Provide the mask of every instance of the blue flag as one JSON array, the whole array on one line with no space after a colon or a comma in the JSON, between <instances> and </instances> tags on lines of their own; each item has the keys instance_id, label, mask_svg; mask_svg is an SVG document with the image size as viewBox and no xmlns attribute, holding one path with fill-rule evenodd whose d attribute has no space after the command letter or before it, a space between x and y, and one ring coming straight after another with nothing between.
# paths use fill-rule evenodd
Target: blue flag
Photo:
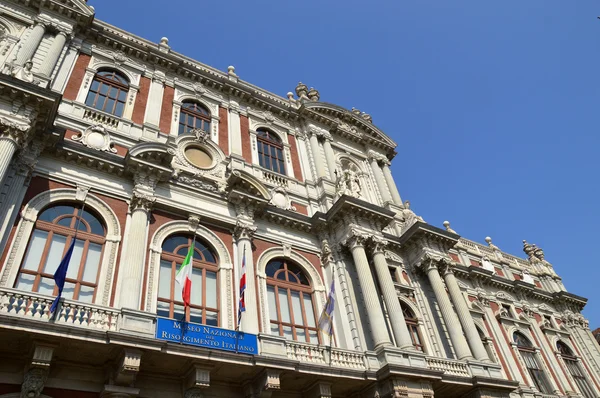
<instances>
[{"instance_id":1,"label":"blue flag","mask_svg":"<svg viewBox=\"0 0 600 398\"><path fill-rule=\"evenodd\" d=\"M318 324L319 329L323 331L324 334L331 336L333 329L333 314L335 306L335 284L333 279L332 281L330 289L326 304L321 314Z\"/></svg>"},{"instance_id":2,"label":"blue flag","mask_svg":"<svg viewBox=\"0 0 600 398\"><path fill-rule=\"evenodd\" d=\"M65 255L61 261L54 275L55 282L59 289L58 294L51 306L50 311L52 314L56 310L63 290L66 278L68 268L73 252L76 240L75 237L72 241L70 246Z\"/></svg>"}]
</instances>

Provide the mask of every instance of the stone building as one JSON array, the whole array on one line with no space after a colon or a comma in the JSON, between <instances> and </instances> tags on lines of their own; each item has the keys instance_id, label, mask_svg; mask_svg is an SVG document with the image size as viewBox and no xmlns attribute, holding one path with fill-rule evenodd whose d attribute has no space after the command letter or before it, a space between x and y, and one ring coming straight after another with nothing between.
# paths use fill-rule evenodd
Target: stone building
<instances>
[{"instance_id":1,"label":"stone building","mask_svg":"<svg viewBox=\"0 0 600 398\"><path fill-rule=\"evenodd\" d=\"M483 245L461 237L446 222L444 229L428 224L402 201L389 168L396 144L378 128L368 114L320 101L319 91L301 84L284 99L240 79L232 66L224 73L172 51L166 38L156 44L94 19L94 10L82 0L0 0L0 242L0 397L491 397L600 397L600 351L581 312L587 300L567 291L540 247L524 242L525 260L501 251L488 237ZM174 275L191 247L194 254L190 305L185 307ZM49 309L58 292L53 275L65 253L73 247L61 301L53 314ZM333 336L321 333L317 322L334 285ZM245 306L238 331L241 265L246 264Z\"/></svg>"}]
</instances>

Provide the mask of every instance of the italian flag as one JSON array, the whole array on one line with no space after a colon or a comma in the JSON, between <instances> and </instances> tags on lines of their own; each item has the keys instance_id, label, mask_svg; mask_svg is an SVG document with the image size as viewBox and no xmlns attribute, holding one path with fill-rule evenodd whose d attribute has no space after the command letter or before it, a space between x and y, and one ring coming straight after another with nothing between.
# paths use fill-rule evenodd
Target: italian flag
<instances>
[{"instance_id":1,"label":"italian flag","mask_svg":"<svg viewBox=\"0 0 600 398\"><path fill-rule=\"evenodd\" d=\"M182 289L182 296L184 303L186 307L190 305L191 290L192 284L191 275L192 277L193 260L194 248L195 244L190 246L187 256L177 272L176 276L176 280L179 285Z\"/></svg>"}]
</instances>

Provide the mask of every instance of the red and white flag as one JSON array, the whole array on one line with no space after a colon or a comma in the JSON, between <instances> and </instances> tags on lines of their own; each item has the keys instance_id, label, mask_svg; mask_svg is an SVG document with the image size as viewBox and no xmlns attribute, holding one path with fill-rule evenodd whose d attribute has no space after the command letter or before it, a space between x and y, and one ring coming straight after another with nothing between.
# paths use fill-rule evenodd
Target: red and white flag
<instances>
[{"instance_id":1,"label":"red and white flag","mask_svg":"<svg viewBox=\"0 0 600 398\"><path fill-rule=\"evenodd\" d=\"M176 281L182 289L182 296L184 303L185 307L189 307L190 303L192 284L191 275L192 277L193 262L193 258L195 242L190 247L187 255L184 261L177 272L176 277Z\"/></svg>"}]
</instances>

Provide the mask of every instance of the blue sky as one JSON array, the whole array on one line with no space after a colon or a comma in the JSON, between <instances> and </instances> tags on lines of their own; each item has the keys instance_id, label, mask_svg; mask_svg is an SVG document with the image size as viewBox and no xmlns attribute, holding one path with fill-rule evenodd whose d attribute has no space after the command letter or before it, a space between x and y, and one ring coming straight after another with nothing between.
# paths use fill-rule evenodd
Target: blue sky
<instances>
[{"instance_id":1,"label":"blue sky","mask_svg":"<svg viewBox=\"0 0 600 398\"><path fill-rule=\"evenodd\" d=\"M174 50L224 71L233 64L240 78L283 96L301 81L320 90L321 100L370 113L376 124L399 144L392 169L403 199L411 200L412 208L433 225L441 226L446 219L460 235L481 242L489 235L502 250L521 256L523 238L542 247L569 291L590 299L584 313L591 321L591 328L600 327L600 272L596 231L600 225L599 197L600 146L598 113L600 84L600 6L593 0L461 1L404 0L254 1L213 2L184 0L158 1L90 0L100 19L155 42L167 35Z\"/></svg>"}]
</instances>

